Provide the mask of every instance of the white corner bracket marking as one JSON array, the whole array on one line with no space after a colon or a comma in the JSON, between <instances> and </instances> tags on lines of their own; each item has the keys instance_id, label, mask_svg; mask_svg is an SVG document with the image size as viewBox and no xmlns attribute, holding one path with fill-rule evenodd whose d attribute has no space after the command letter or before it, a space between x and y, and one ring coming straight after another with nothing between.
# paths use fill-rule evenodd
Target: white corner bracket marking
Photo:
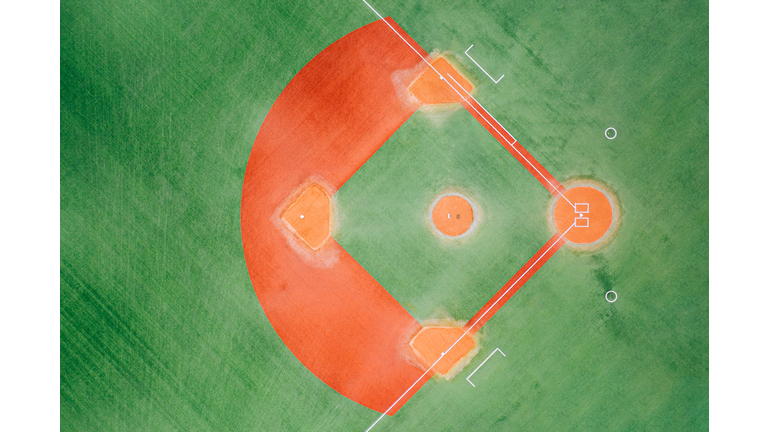
<instances>
[{"instance_id":1,"label":"white corner bracket marking","mask_svg":"<svg viewBox=\"0 0 768 432\"><path fill-rule=\"evenodd\" d=\"M496 80L483 68L477 63L477 61L472 58L468 53L468 51L473 47L473 43L465 52L465 55L471 59L496 85L504 76L503 74L498 80Z\"/></svg>"},{"instance_id":2,"label":"white corner bracket marking","mask_svg":"<svg viewBox=\"0 0 768 432\"><path fill-rule=\"evenodd\" d=\"M470 380L471 376L490 359L490 357L494 355L497 351L501 353L505 358L507 356L498 348L496 348L476 369L465 379L474 387L476 386Z\"/></svg>"}]
</instances>

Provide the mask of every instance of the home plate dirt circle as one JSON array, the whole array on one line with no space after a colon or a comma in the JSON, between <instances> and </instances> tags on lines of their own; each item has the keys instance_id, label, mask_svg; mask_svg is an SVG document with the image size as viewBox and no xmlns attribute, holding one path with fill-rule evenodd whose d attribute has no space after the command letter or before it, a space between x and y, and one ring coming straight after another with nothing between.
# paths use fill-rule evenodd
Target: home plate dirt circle
<instances>
[{"instance_id":1,"label":"home plate dirt circle","mask_svg":"<svg viewBox=\"0 0 768 432\"><path fill-rule=\"evenodd\" d=\"M557 198L554 211L554 219L557 230L562 233L566 233L564 237L570 242L580 245L586 245L595 243L603 239L611 227L615 218L614 211L611 201L606 194L597 188L592 186L583 185L571 188L565 191L562 197Z\"/></svg>"}]
</instances>

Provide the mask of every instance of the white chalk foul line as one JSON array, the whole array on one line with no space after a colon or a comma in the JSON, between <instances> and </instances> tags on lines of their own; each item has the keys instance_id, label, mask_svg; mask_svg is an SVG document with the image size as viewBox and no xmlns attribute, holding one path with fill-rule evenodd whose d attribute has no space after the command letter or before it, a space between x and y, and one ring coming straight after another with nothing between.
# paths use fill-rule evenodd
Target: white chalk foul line
<instances>
[{"instance_id":1,"label":"white chalk foul line","mask_svg":"<svg viewBox=\"0 0 768 432\"><path fill-rule=\"evenodd\" d=\"M496 84L505 76L503 75L497 80L494 79L485 69L480 66L478 62L469 55L468 52L473 46L473 44L465 51L465 55L471 59L491 80Z\"/></svg>"},{"instance_id":2,"label":"white chalk foul line","mask_svg":"<svg viewBox=\"0 0 768 432\"><path fill-rule=\"evenodd\" d=\"M575 206L533 165L514 147L514 143L510 143L493 125L493 124L484 117L456 88L451 85L439 71L417 50L393 27L365 0L361 0L402 40L438 75L441 80L445 81L454 92L464 101L494 129L516 152L543 178L547 181L553 189L557 191L559 195L575 208ZM470 98L485 110L504 131L511 136L516 144L517 141L490 113L478 102L449 74L446 74L470 96Z\"/></svg>"},{"instance_id":3,"label":"white chalk foul line","mask_svg":"<svg viewBox=\"0 0 768 432\"><path fill-rule=\"evenodd\" d=\"M459 94L468 105L472 107L475 112L489 124L498 135L502 137L507 144L518 153L518 155L524 159L550 186L575 209L575 205L568 200L561 191L550 182L549 179L540 172L513 144L518 143L518 142L486 109L459 83L449 74L447 74L449 78L471 98L476 103L493 118L493 119L514 140L514 143L510 143L503 134L502 135L491 122L487 119L468 101L460 94Z\"/></svg>"},{"instance_id":4,"label":"white chalk foul line","mask_svg":"<svg viewBox=\"0 0 768 432\"><path fill-rule=\"evenodd\" d=\"M382 15L377 12L366 0L362 0L379 18L381 20L402 40L437 74L441 80L445 81L454 92L462 98L466 103L466 99L462 96L460 92L454 88L436 68L416 49L391 25L384 19Z\"/></svg>"},{"instance_id":5,"label":"white chalk foul line","mask_svg":"<svg viewBox=\"0 0 768 432\"><path fill-rule=\"evenodd\" d=\"M434 70L440 77L442 79L444 79L440 73L431 65L421 53L417 50L395 29L365 0L362 0L389 28L398 35L398 37L406 43L422 60L426 62L428 66Z\"/></svg>"},{"instance_id":6,"label":"white chalk foul line","mask_svg":"<svg viewBox=\"0 0 768 432\"><path fill-rule=\"evenodd\" d=\"M492 310L527 273L558 243L560 242L570 229L574 228L575 222L554 242L548 247L546 251L537 258L534 262L515 282L511 284L503 294L476 320L472 324L445 352L441 353L441 356L409 387L374 423L365 431L368 432L420 381L430 372L439 361L463 339L488 312Z\"/></svg>"},{"instance_id":7,"label":"white chalk foul line","mask_svg":"<svg viewBox=\"0 0 768 432\"><path fill-rule=\"evenodd\" d=\"M499 352L505 357L507 356L497 347L477 368L465 379L474 387L476 386L470 381L471 376L481 367L498 351Z\"/></svg>"},{"instance_id":8,"label":"white chalk foul line","mask_svg":"<svg viewBox=\"0 0 768 432\"><path fill-rule=\"evenodd\" d=\"M445 352L441 353L441 356L405 391L365 432L369 432L403 397L412 390L414 386L430 372L434 367L467 333L501 300L530 269L534 267L537 262L550 251L552 247L560 241L575 224L572 224L539 258L535 261L533 265L526 270L505 292L501 297L472 324ZM432 64L428 62L426 58L417 50L393 27L385 20L383 16L376 11L366 0L362 0L378 17L430 67L439 77L471 107L490 125L493 126L472 104L468 102L464 96L452 85L445 78ZM494 128L495 131L513 148L515 147L500 133ZM555 187L550 183L553 188L558 191L563 198L573 206L573 204ZM493 119L511 136L512 136L495 118ZM518 151L518 152L530 165L530 162ZM482 107L473 97L472 99ZM534 169L537 168L531 164ZM549 181L542 175L545 180ZM493 118L489 112L487 113ZM454 82L456 81L451 77Z\"/></svg>"}]
</instances>

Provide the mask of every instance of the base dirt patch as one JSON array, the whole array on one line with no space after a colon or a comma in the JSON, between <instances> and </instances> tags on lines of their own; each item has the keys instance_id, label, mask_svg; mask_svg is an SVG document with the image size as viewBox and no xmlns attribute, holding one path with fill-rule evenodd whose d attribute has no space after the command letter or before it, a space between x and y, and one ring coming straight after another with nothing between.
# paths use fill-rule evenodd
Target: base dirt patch
<instances>
[{"instance_id":1,"label":"base dirt patch","mask_svg":"<svg viewBox=\"0 0 768 432\"><path fill-rule=\"evenodd\" d=\"M311 248L316 251L322 246L330 235L330 221L331 217L330 198L322 187L316 184L312 184L293 201L281 214L281 218L293 232Z\"/></svg>"},{"instance_id":2,"label":"base dirt patch","mask_svg":"<svg viewBox=\"0 0 768 432\"><path fill-rule=\"evenodd\" d=\"M411 93L424 104L436 104L459 103L463 100L459 94L451 88L446 81L441 80L440 76L430 67L409 87ZM467 92L472 92L473 86L445 59L441 57L432 62L432 66L449 81L448 74L455 79ZM456 89L458 92L463 93L462 89Z\"/></svg>"},{"instance_id":3,"label":"base dirt patch","mask_svg":"<svg viewBox=\"0 0 768 432\"><path fill-rule=\"evenodd\" d=\"M462 359L473 351L476 345L474 339L468 335L461 338L464 333L461 327L425 327L411 340L410 345L416 355L425 367L428 368L434 364L440 357L445 352L458 340L459 340L432 369L443 376L450 376L453 368L459 364L463 364Z\"/></svg>"}]
</instances>

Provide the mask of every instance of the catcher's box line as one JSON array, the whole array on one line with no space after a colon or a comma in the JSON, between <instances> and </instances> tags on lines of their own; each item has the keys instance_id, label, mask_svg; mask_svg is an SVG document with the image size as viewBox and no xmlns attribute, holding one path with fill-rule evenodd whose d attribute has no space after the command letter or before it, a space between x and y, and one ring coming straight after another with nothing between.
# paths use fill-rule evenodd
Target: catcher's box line
<instances>
[{"instance_id":1,"label":"catcher's box line","mask_svg":"<svg viewBox=\"0 0 768 432\"><path fill-rule=\"evenodd\" d=\"M474 328L477 323L481 321L484 316L495 307L518 282L544 257L545 257L550 250L561 241L568 231L574 227L573 223L565 232L561 234L559 238L549 246L545 252L539 256L533 264L526 269L515 282L511 284L503 294L468 328L464 332L446 351L441 353L440 357L398 398L365 432L369 432L395 405L407 394L412 390L414 386L424 378L433 368L452 348Z\"/></svg>"}]
</instances>

